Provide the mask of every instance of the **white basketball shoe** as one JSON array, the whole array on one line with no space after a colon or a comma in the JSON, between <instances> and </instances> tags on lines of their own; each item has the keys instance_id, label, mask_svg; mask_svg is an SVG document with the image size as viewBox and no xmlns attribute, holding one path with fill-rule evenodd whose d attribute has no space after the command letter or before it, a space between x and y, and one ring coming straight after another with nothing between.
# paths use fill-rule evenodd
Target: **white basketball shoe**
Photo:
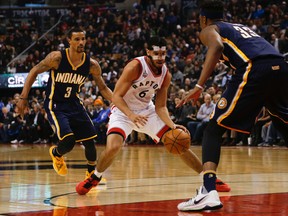
<instances>
[{"instance_id":1,"label":"white basketball shoe","mask_svg":"<svg viewBox=\"0 0 288 216\"><path fill-rule=\"evenodd\" d=\"M219 209L223 207L223 205L220 200L219 196L216 190L213 190L208 193L204 186L201 186L199 190L196 190L197 192L196 196L185 202L178 204L178 210L183 211L195 211L212 210Z\"/></svg>"}]
</instances>

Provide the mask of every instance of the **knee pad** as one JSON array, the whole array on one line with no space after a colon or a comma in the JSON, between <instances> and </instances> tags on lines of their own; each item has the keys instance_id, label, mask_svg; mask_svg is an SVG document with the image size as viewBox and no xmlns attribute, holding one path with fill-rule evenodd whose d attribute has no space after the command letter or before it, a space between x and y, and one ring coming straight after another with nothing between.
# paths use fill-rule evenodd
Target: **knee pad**
<instances>
[{"instance_id":1,"label":"knee pad","mask_svg":"<svg viewBox=\"0 0 288 216\"><path fill-rule=\"evenodd\" d=\"M76 140L75 141L75 136L73 135L65 137L63 140L60 140L58 145L57 150L59 154L63 155L69 152L74 148Z\"/></svg>"},{"instance_id":2,"label":"knee pad","mask_svg":"<svg viewBox=\"0 0 288 216\"><path fill-rule=\"evenodd\" d=\"M85 156L88 161L96 161L97 157L97 153L95 145L94 139L89 139L91 140L87 140L82 142L85 148Z\"/></svg>"}]
</instances>

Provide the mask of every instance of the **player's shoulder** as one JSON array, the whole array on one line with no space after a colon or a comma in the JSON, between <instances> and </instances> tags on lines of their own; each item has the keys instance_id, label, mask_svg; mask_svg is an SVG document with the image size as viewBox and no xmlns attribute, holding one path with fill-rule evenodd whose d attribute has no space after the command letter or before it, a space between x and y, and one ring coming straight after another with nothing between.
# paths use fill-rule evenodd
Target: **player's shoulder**
<instances>
[{"instance_id":1,"label":"player's shoulder","mask_svg":"<svg viewBox=\"0 0 288 216\"><path fill-rule=\"evenodd\" d=\"M51 52L46 56L50 56L48 57L55 59L59 59L60 58L61 60L62 56L62 53L59 51L53 51Z\"/></svg>"},{"instance_id":2,"label":"player's shoulder","mask_svg":"<svg viewBox=\"0 0 288 216\"><path fill-rule=\"evenodd\" d=\"M133 70L141 68L142 66L141 62L139 58L133 58L135 59L131 59L126 65L125 68L128 69Z\"/></svg>"},{"instance_id":3,"label":"player's shoulder","mask_svg":"<svg viewBox=\"0 0 288 216\"><path fill-rule=\"evenodd\" d=\"M100 66L97 60L91 57L90 58L90 66L93 66L99 68L97 67L101 67Z\"/></svg>"}]
</instances>

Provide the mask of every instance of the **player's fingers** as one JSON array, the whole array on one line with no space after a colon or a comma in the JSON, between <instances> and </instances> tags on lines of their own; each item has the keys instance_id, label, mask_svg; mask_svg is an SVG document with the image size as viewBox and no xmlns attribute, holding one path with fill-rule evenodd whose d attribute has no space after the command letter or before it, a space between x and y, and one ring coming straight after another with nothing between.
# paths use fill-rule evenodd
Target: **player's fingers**
<instances>
[{"instance_id":1,"label":"player's fingers","mask_svg":"<svg viewBox=\"0 0 288 216\"><path fill-rule=\"evenodd\" d=\"M185 132L190 134L187 128L182 125L176 125L176 128L180 128L185 131Z\"/></svg>"},{"instance_id":2,"label":"player's fingers","mask_svg":"<svg viewBox=\"0 0 288 216\"><path fill-rule=\"evenodd\" d=\"M147 122L147 120L143 119L139 119L139 121L137 121L140 125L144 126Z\"/></svg>"}]
</instances>

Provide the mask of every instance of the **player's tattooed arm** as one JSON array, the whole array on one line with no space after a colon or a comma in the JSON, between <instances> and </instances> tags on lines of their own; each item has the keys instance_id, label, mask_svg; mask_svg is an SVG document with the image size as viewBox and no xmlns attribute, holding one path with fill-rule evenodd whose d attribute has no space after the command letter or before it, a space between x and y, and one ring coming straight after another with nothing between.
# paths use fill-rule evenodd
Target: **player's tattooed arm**
<instances>
[{"instance_id":1,"label":"player's tattooed arm","mask_svg":"<svg viewBox=\"0 0 288 216\"><path fill-rule=\"evenodd\" d=\"M36 65L35 66L30 72L31 73L35 73L37 74L42 73L50 69L57 69L59 65L62 58L61 53L59 51L56 51L49 53L43 60Z\"/></svg>"},{"instance_id":2,"label":"player's tattooed arm","mask_svg":"<svg viewBox=\"0 0 288 216\"><path fill-rule=\"evenodd\" d=\"M97 61L91 58L90 61L90 73L95 81L100 91L104 98L110 101L112 101L112 92L107 86L103 78L102 77L102 71L100 66Z\"/></svg>"},{"instance_id":3,"label":"player's tattooed arm","mask_svg":"<svg viewBox=\"0 0 288 216\"><path fill-rule=\"evenodd\" d=\"M21 96L23 98L27 98L32 85L35 81L38 74L42 73L50 69L57 69L61 60L61 54L59 51L55 51L50 53L45 57L45 58L31 69L25 81L24 87L22 91Z\"/></svg>"},{"instance_id":4,"label":"player's tattooed arm","mask_svg":"<svg viewBox=\"0 0 288 216\"><path fill-rule=\"evenodd\" d=\"M37 75L46 71L50 69L57 69L61 60L61 54L58 50L53 52L49 53L45 58L31 69L26 79L20 96L20 100L17 102L17 106L18 112L23 118L25 111L26 109L27 111L28 105L28 101L27 101L30 90L32 86L36 79Z\"/></svg>"}]
</instances>

